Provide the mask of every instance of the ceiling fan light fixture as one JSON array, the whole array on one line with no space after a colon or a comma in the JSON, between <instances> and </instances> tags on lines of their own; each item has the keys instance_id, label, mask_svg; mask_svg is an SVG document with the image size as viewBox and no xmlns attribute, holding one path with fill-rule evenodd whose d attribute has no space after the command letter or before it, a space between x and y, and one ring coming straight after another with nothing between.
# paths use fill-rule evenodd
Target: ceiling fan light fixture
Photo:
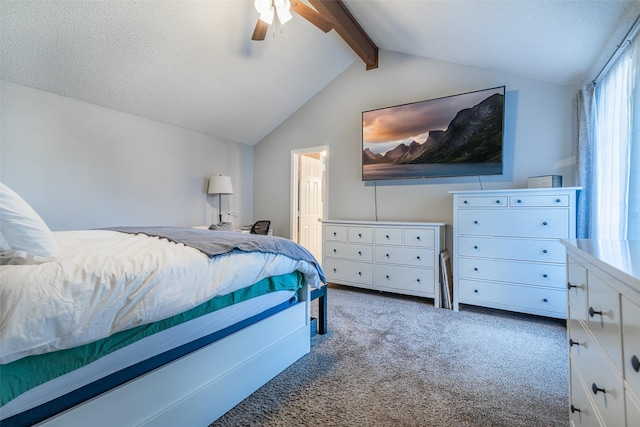
<instances>
[{"instance_id":1,"label":"ceiling fan light fixture","mask_svg":"<svg viewBox=\"0 0 640 427\"><path fill-rule=\"evenodd\" d=\"M273 23L274 15L274 9L275 8L271 7L265 12L260 14L259 19L270 25Z\"/></svg>"},{"instance_id":2,"label":"ceiling fan light fixture","mask_svg":"<svg viewBox=\"0 0 640 427\"><path fill-rule=\"evenodd\" d=\"M273 22L275 11L273 4L273 0L254 0L254 6L260 15L259 19L268 24L271 25Z\"/></svg>"},{"instance_id":3,"label":"ceiling fan light fixture","mask_svg":"<svg viewBox=\"0 0 640 427\"><path fill-rule=\"evenodd\" d=\"M290 5L290 0L274 0L274 3L279 22L282 26L287 22L292 19L292 15L290 11L291 3Z\"/></svg>"}]
</instances>

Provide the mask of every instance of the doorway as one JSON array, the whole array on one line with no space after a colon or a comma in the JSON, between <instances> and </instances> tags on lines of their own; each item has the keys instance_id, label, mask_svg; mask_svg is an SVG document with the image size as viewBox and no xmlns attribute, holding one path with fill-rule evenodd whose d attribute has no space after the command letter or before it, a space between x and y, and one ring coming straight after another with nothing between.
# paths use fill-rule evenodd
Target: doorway
<instances>
[{"instance_id":1,"label":"doorway","mask_svg":"<svg viewBox=\"0 0 640 427\"><path fill-rule=\"evenodd\" d=\"M291 205L291 232L292 240L300 244L312 253L320 263L322 259L322 220L326 217L327 207L326 198L327 180L327 163L329 146L292 150Z\"/></svg>"}]
</instances>

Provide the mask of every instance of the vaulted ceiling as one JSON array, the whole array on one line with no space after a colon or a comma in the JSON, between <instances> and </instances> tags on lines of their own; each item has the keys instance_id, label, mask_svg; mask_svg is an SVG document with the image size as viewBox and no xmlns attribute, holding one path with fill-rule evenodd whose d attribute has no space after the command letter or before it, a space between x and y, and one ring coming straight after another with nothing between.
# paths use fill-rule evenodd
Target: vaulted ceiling
<instances>
[{"instance_id":1,"label":"vaulted ceiling","mask_svg":"<svg viewBox=\"0 0 640 427\"><path fill-rule=\"evenodd\" d=\"M169 1L0 1L0 75L1 79L197 131L212 136L253 146L356 61L366 65L334 30L326 34L296 14L282 29L271 27L264 41L250 41L258 17L251 0ZM562 85L580 86L593 79L640 14L640 2L631 0L529 0L494 1L482 0L419 1L389 0L343 0L346 6L378 48L490 70L500 71Z\"/></svg>"}]
</instances>

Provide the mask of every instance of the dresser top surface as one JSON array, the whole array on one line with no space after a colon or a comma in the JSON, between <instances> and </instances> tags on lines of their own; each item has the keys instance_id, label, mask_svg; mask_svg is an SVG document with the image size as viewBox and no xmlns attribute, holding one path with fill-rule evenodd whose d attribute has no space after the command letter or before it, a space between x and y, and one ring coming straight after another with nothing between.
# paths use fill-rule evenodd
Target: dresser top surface
<instances>
[{"instance_id":1,"label":"dresser top surface","mask_svg":"<svg viewBox=\"0 0 640 427\"><path fill-rule=\"evenodd\" d=\"M562 241L569 251L574 251L597 267L605 271L640 292L640 240L606 240L584 239L571 239Z\"/></svg>"},{"instance_id":2,"label":"dresser top surface","mask_svg":"<svg viewBox=\"0 0 640 427\"><path fill-rule=\"evenodd\" d=\"M447 224L443 222L430 222L402 221L373 221L351 220L323 220L323 224L341 224L358 225L381 226L401 226L410 227L421 226L442 227Z\"/></svg>"},{"instance_id":3,"label":"dresser top surface","mask_svg":"<svg viewBox=\"0 0 640 427\"><path fill-rule=\"evenodd\" d=\"M493 193L499 193L503 194L516 193L529 192L533 193L544 192L558 192L577 191L582 190L582 187L552 187L550 188L529 188L507 189L498 189L476 190L453 190L448 192L451 194L477 194L479 195Z\"/></svg>"}]
</instances>

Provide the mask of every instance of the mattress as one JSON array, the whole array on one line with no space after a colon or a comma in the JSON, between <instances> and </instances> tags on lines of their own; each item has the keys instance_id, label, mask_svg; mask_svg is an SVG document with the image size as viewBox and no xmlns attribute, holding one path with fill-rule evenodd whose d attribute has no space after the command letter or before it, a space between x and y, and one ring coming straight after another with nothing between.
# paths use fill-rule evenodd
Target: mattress
<instances>
[{"instance_id":1,"label":"mattress","mask_svg":"<svg viewBox=\"0 0 640 427\"><path fill-rule=\"evenodd\" d=\"M54 233L60 250L55 261L34 265L0 265L0 364L9 363L22 357L71 348L90 343L128 329L158 321L190 309L219 295L225 295L269 277L297 271L302 272L305 283L317 288L320 278L319 272L313 264L276 254L260 252L238 253L209 257L196 249L155 237L99 230ZM209 232L215 238L215 232Z\"/></svg>"},{"instance_id":2,"label":"mattress","mask_svg":"<svg viewBox=\"0 0 640 427\"><path fill-rule=\"evenodd\" d=\"M54 232L59 250L55 260L39 264L0 266L0 368L21 382L28 375L9 370L10 365L41 357L50 357L57 362L59 354L90 346L100 347L102 342L136 330L155 326L221 298L229 297L268 278L283 276L295 272L303 279L298 286L319 287L322 273L316 263L290 258L281 254L257 251L209 256L194 248L153 236L102 230ZM128 341L125 347L89 360L89 364L70 372L66 370L50 376L57 377L34 388L23 386L8 399L3 391L4 406L0 407L0 419L4 419L61 396L66 399L68 391L91 385L96 379L118 375L152 358L158 361L169 348L174 355L175 349L204 337L208 340L218 332L224 333L274 307L285 308L296 291L287 290L253 298L172 327L155 335L145 336L137 342Z\"/></svg>"}]
</instances>

